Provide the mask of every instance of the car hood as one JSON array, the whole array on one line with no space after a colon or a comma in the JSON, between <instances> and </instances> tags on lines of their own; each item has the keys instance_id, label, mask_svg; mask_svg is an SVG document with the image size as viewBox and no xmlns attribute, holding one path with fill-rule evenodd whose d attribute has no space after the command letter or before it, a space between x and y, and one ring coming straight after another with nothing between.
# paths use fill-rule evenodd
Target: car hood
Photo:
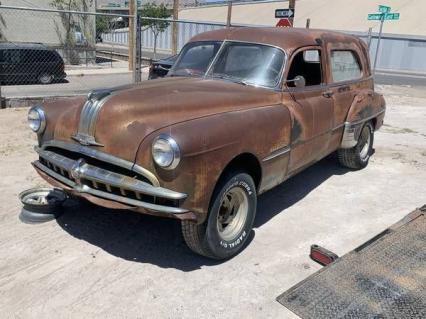
<instances>
[{"instance_id":1,"label":"car hood","mask_svg":"<svg viewBox=\"0 0 426 319\"><path fill-rule=\"evenodd\" d=\"M94 135L96 142L103 146L92 146L92 147L127 160L134 160L138 146L144 138L155 131L178 123L225 112L230 112L250 108L272 105L280 103L280 93L272 90L243 85L221 80L171 77L157 80L148 81L111 91L111 94L106 97L101 107L94 123ZM56 120L54 139L77 143L74 137L79 131L79 124L84 104L80 101L79 106L70 107Z\"/></svg>"}]
</instances>

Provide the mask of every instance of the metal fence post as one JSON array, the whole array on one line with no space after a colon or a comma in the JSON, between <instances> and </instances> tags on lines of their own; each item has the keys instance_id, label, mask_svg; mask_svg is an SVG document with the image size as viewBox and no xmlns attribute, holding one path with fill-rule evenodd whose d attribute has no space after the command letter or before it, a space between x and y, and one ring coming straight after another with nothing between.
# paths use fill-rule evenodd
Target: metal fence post
<instances>
[{"instance_id":1,"label":"metal fence post","mask_svg":"<svg viewBox=\"0 0 426 319\"><path fill-rule=\"evenodd\" d=\"M311 21L309 17L306 21L306 28L309 29L310 27L310 21Z\"/></svg>"},{"instance_id":2,"label":"metal fence post","mask_svg":"<svg viewBox=\"0 0 426 319\"><path fill-rule=\"evenodd\" d=\"M231 27L232 11L232 0L228 0L227 15L226 25L228 28Z\"/></svg>"},{"instance_id":3,"label":"metal fence post","mask_svg":"<svg viewBox=\"0 0 426 319\"><path fill-rule=\"evenodd\" d=\"M141 62L142 58L141 53L141 24L140 17L136 15L136 22L135 20L136 28L136 36L135 47L136 51L134 56L135 58L135 64L133 77L135 83L140 82L141 82L141 69L142 71Z\"/></svg>"},{"instance_id":4,"label":"metal fence post","mask_svg":"<svg viewBox=\"0 0 426 319\"><path fill-rule=\"evenodd\" d=\"M371 42L372 36L372 27L370 27L368 31L367 42L368 49L370 49Z\"/></svg>"}]
</instances>

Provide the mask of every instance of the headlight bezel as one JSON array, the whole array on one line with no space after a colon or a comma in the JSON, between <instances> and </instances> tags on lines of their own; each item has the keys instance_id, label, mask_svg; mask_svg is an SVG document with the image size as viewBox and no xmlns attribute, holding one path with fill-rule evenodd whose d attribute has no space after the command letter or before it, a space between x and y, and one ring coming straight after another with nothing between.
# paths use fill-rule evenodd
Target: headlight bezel
<instances>
[{"instance_id":1,"label":"headlight bezel","mask_svg":"<svg viewBox=\"0 0 426 319\"><path fill-rule=\"evenodd\" d=\"M31 130L36 133L41 135L44 131L46 127L46 115L43 109L40 105L36 105L32 107L31 107L28 113L27 117L27 121ZM37 129L35 129L31 126L30 121L36 121L39 120L39 124ZM30 119L30 115L32 112L36 112L38 116L38 119L34 119Z\"/></svg>"},{"instance_id":2,"label":"headlight bezel","mask_svg":"<svg viewBox=\"0 0 426 319\"><path fill-rule=\"evenodd\" d=\"M181 153L180 148L178 144L175 139L174 139L170 136L166 134L160 134L160 135L156 137L153 141L151 145L151 152L154 163L163 169L170 170L175 169L178 165L180 161L181 157ZM155 153L155 146L158 141L166 142L170 148L170 149L172 153L173 157L170 163L165 164L161 164L161 163L158 159L156 154Z\"/></svg>"}]
</instances>

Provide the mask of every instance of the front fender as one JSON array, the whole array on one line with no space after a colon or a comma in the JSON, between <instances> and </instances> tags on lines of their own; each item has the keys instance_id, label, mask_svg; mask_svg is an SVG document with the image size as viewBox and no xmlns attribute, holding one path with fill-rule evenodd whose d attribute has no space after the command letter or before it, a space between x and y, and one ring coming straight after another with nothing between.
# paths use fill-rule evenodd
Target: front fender
<instances>
[{"instance_id":1,"label":"front fender","mask_svg":"<svg viewBox=\"0 0 426 319\"><path fill-rule=\"evenodd\" d=\"M180 123L155 131L144 139L139 147L135 162L153 172L159 180L161 186L189 194L182 206L191 211L197 216L198 222L203 222L207 214L211 197L216 184L221 174L230 161L242 153L249 153L258 158L259 162L271 152L278 145L287 145L289 134L284 134L280 128L286 121L287 113L283 112L284 106L280 105L274 105L213 115ZM181 152L181 160L178 166L173 170L164 170L157 166L153 161L151 154L151 146L153 139L162 133L167 134L175 139L179 145Z\"/></svg>"}]
</instances>

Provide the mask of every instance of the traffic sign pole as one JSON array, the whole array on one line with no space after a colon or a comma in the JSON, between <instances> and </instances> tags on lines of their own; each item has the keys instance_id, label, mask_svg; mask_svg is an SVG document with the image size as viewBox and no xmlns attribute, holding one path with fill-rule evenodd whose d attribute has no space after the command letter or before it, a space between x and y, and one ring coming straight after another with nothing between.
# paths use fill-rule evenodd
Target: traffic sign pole
<instances>
[{"instance_id":1,"label":"traffic sign pole","mask_svg":"<svg viewBox=\"0 0 426 319\"><path fill-rule=\"evenodd\" d=\"M370 20L380 20L380 27L378 39L376 49L374 60L373 69L373 74L375 73L380 46L381 39L382 35L383 25L385 20L399 20L401 14L397 13L391 13L391 7L382 5L379 5L379 13L374 13L368 14L367 19ZM370 27L369 32L368 46L370 49L371 33L371 29Z\"/></svg>"},{"instance_id":2,"label":"traffic sign pole","mask_svg":"<svg viewBox=\"0 0 426 319\"><path fill-rule=\"evenodd\" d=\"M382 34L383 25L385 17L386 16L382 15L380 25L379 35L377 44L376 49L374 62L373 69L373 74L375 74L377 61L380 45L381 38Z\"/></svg>"}]
</instances>

